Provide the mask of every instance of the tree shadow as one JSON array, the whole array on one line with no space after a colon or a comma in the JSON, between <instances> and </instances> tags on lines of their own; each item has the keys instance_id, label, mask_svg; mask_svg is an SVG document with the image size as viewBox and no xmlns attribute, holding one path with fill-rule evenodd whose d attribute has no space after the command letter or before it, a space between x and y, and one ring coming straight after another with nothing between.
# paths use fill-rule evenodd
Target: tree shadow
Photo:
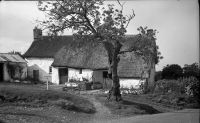
<instances>
[{"instance_id":1,"label":"tree shadow","mask_svg":"<svg viewBox=\"0 0 200 123\"><path fill-rule=\"evenodd\" d=\"M151 106L144 104L133 102L127 100L123 100L122 104L127 105L133 105L137 108L142 110L146 110L144 111L149 114L152 114L163 113L159 111Z\"/></svg>"}]
</instances>

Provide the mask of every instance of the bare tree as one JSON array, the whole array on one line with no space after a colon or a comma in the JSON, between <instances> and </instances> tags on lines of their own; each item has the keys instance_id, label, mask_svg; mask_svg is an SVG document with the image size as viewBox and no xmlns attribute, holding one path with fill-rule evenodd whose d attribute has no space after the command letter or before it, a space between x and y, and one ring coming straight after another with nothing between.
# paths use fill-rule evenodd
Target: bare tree
<instances>
[{"instance_id":1,"label":"bare tree","mask_svg":"<svg viewBox=\"0 0 200 123\"><path fill-rule=\"evenodd\" d=\"M86 38L86 37L103 44L108 54L109 58L109 73L112 73L113 86L111 91L112 95L116 101L121 100L120 87L118 74L117 72L118 64L120 60L120 54L128 52L133 52L139 55L144 56L149 56L155 52L155 50L152 50L152 45L155 45L154 39L149 40L147 35L142 33L136 37L138 37L138 43L133 47L125 51L121 51L121 48L125 39L126 28L127 28L130 22L135 16L134 11L129 15L123 15L123 11L124 5L119 0L115 1L120 5L120 9L115 9L113 5L109 4L105 8L103 0L58 0L50 2L45 2L39 1L38 9L46 13L47 19L40 23L43 28L48 30L51 35L55 35L62 34L65 29L73 29L75 38Z\"/></svg>"}]
</instances>

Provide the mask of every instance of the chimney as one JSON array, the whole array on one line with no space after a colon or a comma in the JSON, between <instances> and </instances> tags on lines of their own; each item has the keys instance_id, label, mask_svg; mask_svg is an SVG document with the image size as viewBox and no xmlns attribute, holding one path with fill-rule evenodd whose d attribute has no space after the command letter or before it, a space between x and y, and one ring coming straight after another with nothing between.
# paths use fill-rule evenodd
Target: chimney
<instances>
[{"instance_id":1,"label":"chimney","mask_svg":"<svg viewBox=\"0 0 200 123\"><path fill-rule=\"evenodd\" d=\"M153 34L153 29L148 29L147 32L147 36L151 36L152 38Z\"/></svg>"},{"instance_id":2,"label":"chimney","mask_svg":"<svg viewBox=\"0 0 200 123\"><path fill-rule=\"evenodd\" d=\"M42 36L42 30L36 27L33 29L33 33L34 41L36 41L41 40Z\"/></svg>"}]
</instances>

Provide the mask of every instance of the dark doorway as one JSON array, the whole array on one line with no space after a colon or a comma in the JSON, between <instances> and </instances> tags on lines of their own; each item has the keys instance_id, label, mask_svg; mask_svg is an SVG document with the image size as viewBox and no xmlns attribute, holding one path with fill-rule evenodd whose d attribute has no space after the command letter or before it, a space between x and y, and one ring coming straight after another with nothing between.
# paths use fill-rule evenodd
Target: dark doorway
<instances>
[{"instance_id":1,"label":"dark doorway","mask_svg":"<svg viewBox=\"0 0 200 123\"><path fill-rule=\"evenodd\" d=\"M59 68L59 84L63 84L68 81L68 68Z\"/></svg>"},{"instance_id":2,"label":"dark doorway","mask_svg":"<svg viewBox=\"0 0 200 123\"><path fill-rule=\"evenodd\" d=\"M0 81L3 81L4 80L4 76L3 65L5 64L1 63L0 64Z\"/></svg>"},{"instance_id":3,"label":"dark doorway","mask_svg":"<svg viewBox=\"0 0 200 123\"><path fill-rule=\"evenodd\" d=\"M39 70L33 70L33 80L35 81L39 81Z\"/></svg>"},{"instance_id":4,"label":"dark doorway","mask_svg":"<svg viewBox=\"0 0 200 123\"><path fill-rule=\"evenodd\" d=\"M108 78L112 79L112 74L109 74L108 71L103 71L103 78Z\"/></svg>"}]
</instances>

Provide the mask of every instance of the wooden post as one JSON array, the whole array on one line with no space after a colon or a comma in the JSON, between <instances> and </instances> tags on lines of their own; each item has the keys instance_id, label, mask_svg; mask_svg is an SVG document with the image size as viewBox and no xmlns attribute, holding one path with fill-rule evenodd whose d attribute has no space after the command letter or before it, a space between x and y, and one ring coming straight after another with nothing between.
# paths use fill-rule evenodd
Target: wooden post
<instances>
[{"instance_id":1,"label":"wooden post","mask_svg":"<svg viewBox=\"0 0 200 123\"><path fill-rule=\"evenodd\" d=\"M49 88L49 84L48 81L49 83L48 78L51 76L45 76L47 80L46 83L46 90L50 89Z\"/></svg>"},{"instance_id":2,"label":"wooden post","mask_svg":"<svg viewBox=\"0 0 200 123\"><path fill-rule=\"evenodd\" d=\"M48 76L47 78L47 91L48 89Z\"/></svg>"}]
</instances>

